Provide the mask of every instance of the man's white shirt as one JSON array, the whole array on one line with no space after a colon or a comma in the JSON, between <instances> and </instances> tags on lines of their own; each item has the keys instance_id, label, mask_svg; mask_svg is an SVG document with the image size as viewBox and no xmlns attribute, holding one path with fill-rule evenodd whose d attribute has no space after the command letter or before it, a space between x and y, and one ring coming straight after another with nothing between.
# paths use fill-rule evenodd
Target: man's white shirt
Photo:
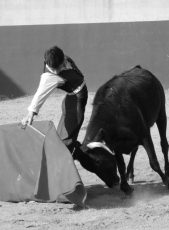
<instances>
[{"instance_id":1,"label":"man's white shirt","mask_svg":"<svg viewBox=\"0 0 169 230\"><path fill-rule=\"evenodd\" d=\"M65 81L60 77L57 75L52 73L46 72L41 75L41 77L40 81L39 86L35 94L29 107L28 106L28 111L30 111L34 112L38 114L39 111L41 107L46 100L53 91L59 86L63 85Z\"/></svg>"}]
</instances>

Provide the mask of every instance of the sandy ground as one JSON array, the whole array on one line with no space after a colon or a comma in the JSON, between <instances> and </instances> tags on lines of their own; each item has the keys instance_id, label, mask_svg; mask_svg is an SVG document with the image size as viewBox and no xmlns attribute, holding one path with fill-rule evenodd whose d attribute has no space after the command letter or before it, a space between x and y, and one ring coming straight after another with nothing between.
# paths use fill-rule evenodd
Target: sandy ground
<instances>
[{"instance_id":1,"label":"sandy ground","mask_svg":"<svg viewBox=\"0 0 169 230\"><path fill-rule=\"evenodd\" d=\"M131 197L127 197L120 191L119 186L112 189L107 188L103 182L95 175L83 169L79 163L75 162L88 194L86 202L88 209L83 209L73 204L50 203L22 202L18 203L0 202L0 230L10 229L15 230L33 229L40 230L58 230L82 230L86 229L90 230L101 229L118 229L122 230L133 229L169 229L169 192L162 183L160 177L150 168L148 158L144 149L140 147L135 160L135 183L132 185L135 190ZM27 113L27 108L32 98L31 96L10 100L0 100L0 124L15 123L20 121ZM36 120L51 120L57 125L59 119L61 114L61 102L64 96L63 94L53 94L46 102ZM82 126L78 139L82 141L85 133L86 127L88 123L92 108L92 100L95 93L90 93L85 115L85 120ZM161 151L158 131L155 124L151 130L154 143L158 158L162 169L164 168L163 161L163 155ZM168 121L169 124L169 91L166 91L166 105ZM126 164L128 161L129 157L125 156ZM167 134L169 141L169 129L168 127Z\"/></svg>"}]
</instances>

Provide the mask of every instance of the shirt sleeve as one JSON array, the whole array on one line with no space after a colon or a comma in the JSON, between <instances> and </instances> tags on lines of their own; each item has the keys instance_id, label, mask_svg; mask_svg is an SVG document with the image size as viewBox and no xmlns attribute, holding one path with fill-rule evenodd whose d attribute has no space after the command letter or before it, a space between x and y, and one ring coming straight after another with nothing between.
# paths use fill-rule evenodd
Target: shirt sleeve
<instances>
[{"instance_id":1,"label":"shirt sleeve","mask_svg":"<svg viewBox=\"0 0 169 230\"><path fill-rule=\"evenodd\" d=\"M54 90L56 88L59 86L63 85L65 81L57 75L53 74L46 72L48 73L42 73L40 81L39 86L35 94L29 107L28 106L28 111L30 111L34 112L38 114L39 111L43 104L49 96Z\"/></svg>"}]
</instances>

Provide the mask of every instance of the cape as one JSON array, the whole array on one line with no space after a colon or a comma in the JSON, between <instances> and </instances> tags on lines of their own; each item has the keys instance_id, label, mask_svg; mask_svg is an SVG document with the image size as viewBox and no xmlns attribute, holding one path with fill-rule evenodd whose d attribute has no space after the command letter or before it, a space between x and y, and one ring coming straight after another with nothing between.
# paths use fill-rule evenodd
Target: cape
<instances>
[{"instance_id":1,"label":"cape","mask_svg":"<svg viewBox=\"0 0 169 230\"><path fill-rule=\"evenodd\" d=\"M9 201L14 202L27 201L50 202L59 201L59 196L65 197L70 202L83 207L87 194L76 167L71 154L60 138L56 131L55 127L52 121L34 121L33 125L23 128L21 125L15 124L0 125L0 201Z\"/></svg>"}]
</instances>

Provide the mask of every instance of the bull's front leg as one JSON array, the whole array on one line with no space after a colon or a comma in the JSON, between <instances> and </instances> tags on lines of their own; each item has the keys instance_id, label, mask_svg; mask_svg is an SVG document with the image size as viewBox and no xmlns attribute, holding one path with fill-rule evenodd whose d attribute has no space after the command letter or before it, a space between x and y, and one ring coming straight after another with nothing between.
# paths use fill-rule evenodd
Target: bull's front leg
<instances>
[{"instance_id":1,"label":"bull's front leg","mask_svg":"<svg viewBox=\"0 0 169 230\"><path fill-rule=\"evenodd\" d=\"M116 153L116 156L115 154L117 164L121 179L120 188L126 195L131 195L134 189L130 186L129 185L126 178L126 167L123 156L121 153Z\"/></svg>"},{"instance_id":2,"label":"bull's front leg","mask_svg":"<svg viewBox=\"0 0 169 230\"><path fill-rule=\"evenodd\" d=\"M138 149L138 146L137 148L133 150L130 154L130 159L127 167L127 171L126 175L127 179L129 182L129 183L133 183L134 181L134 161L136 154L136 153Z\"/></svg>"}]
</instances>

